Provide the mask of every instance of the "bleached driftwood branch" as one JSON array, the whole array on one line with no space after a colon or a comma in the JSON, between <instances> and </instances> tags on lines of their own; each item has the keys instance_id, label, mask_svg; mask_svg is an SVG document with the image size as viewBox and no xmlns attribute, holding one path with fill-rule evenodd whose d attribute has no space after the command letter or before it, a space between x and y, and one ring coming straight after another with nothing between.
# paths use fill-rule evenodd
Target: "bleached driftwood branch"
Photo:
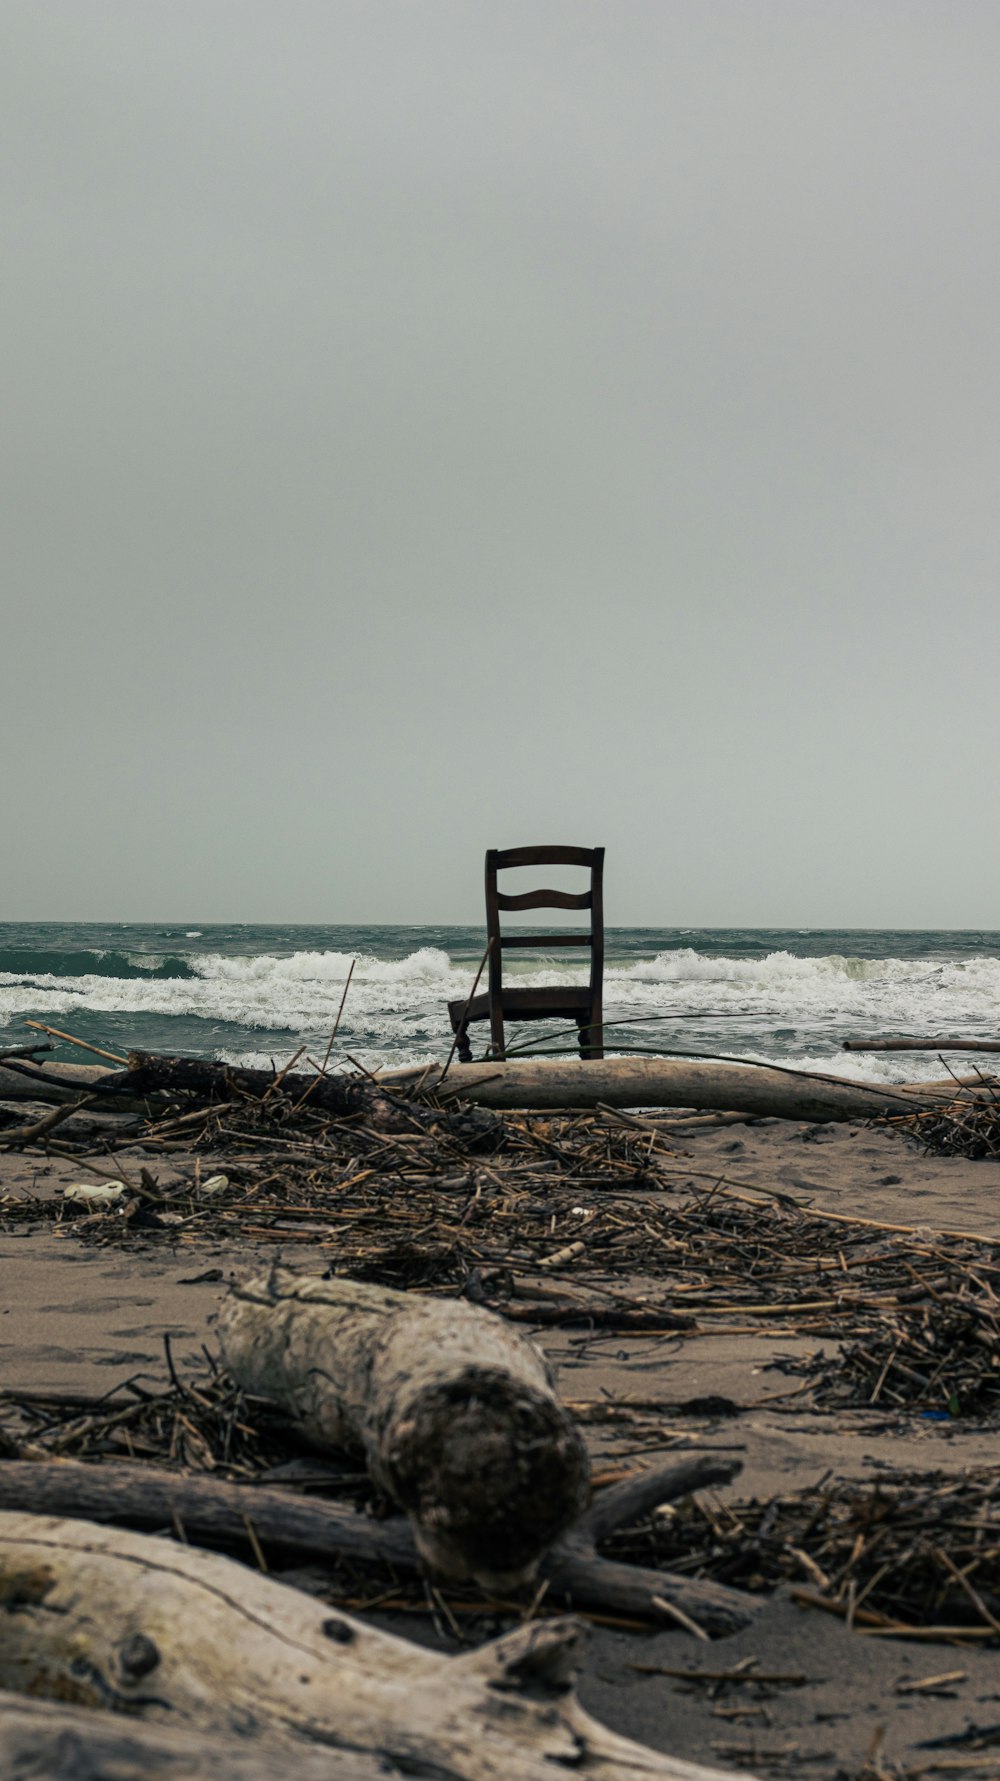
<instances>
[{"instance_id":1,"label":"bleached driftwood branch","mask_svg":"<svg viewBox=\"0 0 1000 1781\"><path fill-rule=\"evenodd\" d=\"M433 1093L440 1084L443 1097L458 1097L488 1108L594 1108L598 1103L619 1107L682 1107L686 1109L741 1111L749 1115L816 1121L864 1120L956 1098L957 1082L876 1086L808 1072L722 1062L664 1058L581 1060L544 1059L452 1065L446 1076L438 1067L384 1071L379 1080L397 1089Z\"/></svg>"},{"instance_id":2,"label":"bleached driftwood branch","mask_svg":"<svg viewBox=\"0 0 1000 1781\"><path fill-rule=\"evenodd\" d=\"M376 1123L415 1116L411 1102L392 1105L397 1094L425 1095L440 1086L443 1100L478 1104L483 1109L633 1107L717 1110L800 1120L862 1120L954 1100L959 1089L973 1098L990 1093L990 1083L979 1074L930 1082L878 1085L809 1072L680 1058L607 1058L603 1060L545 1059L452 1065L446 1074L439 1065L384 1071L374 1084L364 1077L289 1075L282 1086L296 1098L308 1092L307 1104L343 1118L362 1111ZM146 1093L176 1091L205 1102L234 1091L260 1096L275 1079L266 1072L246 1072L201 1060L163 1059L137 1054L135 1072L66 1064L0 1064L0 1100L63 1103L83 1093L95 1095L95 1105L123 1111L143 1108ZM416 1107L418 1122L428 1110Z\"/></svg>"},{"instance_id":3,"label":"bleached driftwood branch","mask_svg":"<svg viewBox=\"0 0 1000 1781\"><path fill-rule=\"evenodd\" d=\"M91 1523L0 1513L0 1604L3 1612L0 1687L73 1705L125 1711L143 1720L245 1742L264 1753L317 1744L387 1759L408 1774L434 1774L455 1781L548 1781L561 1767L601 1781L731 1781L733 1775L672 1759L609 1732L581 1710L572 1689L582 1630L576 1621L533 1622L469 1655L449 1660L351 1619L232 1561L154 1537L97 1527ZM291 1759L289 1781L305 1772Z\"/></svg>"},{"instance_id":4,"label":"bleached driftwood branch","mask_svg":"<svg viewBox=\"0 0 1000 1781\"><path fill-rule=\"evenodd\" d=\"M119 1714L70 1706L0 1691L0 1773L6 1781L204 1781L210 1776L212 1781L391 1781L402 1772L382 1758L353 1751L263 1746L259 1740L239 1741L156 1725Z\"/></svg>"}]
</instances>

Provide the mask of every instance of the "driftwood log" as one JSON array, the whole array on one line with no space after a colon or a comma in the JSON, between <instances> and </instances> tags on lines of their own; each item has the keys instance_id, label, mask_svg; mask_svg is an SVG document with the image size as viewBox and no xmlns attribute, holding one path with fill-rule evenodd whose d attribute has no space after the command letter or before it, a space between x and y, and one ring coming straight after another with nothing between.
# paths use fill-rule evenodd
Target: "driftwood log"
<instances>
[{"instance_id":1,"label":"driftwood log","mask_svg":"<svg viewBox=\"0 0 1000 1781\"><path fill-rule=\"evenodd\" d=\"M0 1061L0 1099L4 1102L25 1102L65 1105L76 1102L84 1095L95 1095L95 1105L125 1111L141 1108L143 1101L120 1093L126 1077L124 1071L110 1072L103 1066L23 1062L14 1061L8 1056L8 1061ZM113 1086L102 1094L102 1086L110 1082Z\"/></svg>"},{"instance_id":2,"label":"driftwood log","mask_svg":"<svg viewBox=\"0 0 1000 1781\"><path fill-rule=\"evenodd\" d=\"M995 1054L1000 1052L1000 1040L978 1039L966 1039L954 1037L932 1038L891 1038L843 1041L842 1049L847 1052L945 1051L965 1051Z\"/></svg>"},{"instance_id":3,"label":"driftwood log","mask_svg":"<svg viewBox=\"0 0 1000 1781\"><path fill-rule=\"evenodd\" d=\"M262 1745L260 1741L237 1741L153 1724L118 1714L43 1701L0 1690L0 1773L5 1781L205 1781L210 1775L213 1781L391 1781L402 1772L384 1759L359 1752L295 1747Z\"/></svg>"},{"instance_id":4,"label":"driftwood log","mask_svg":"<svg viewBox=\"0 0 1000 1781\"><path fill-rule=\"evenodd\" d=\"M448 1071L406 1068L383 1073L379 1080L397 1089L459 1097L485 1108L592 1108L599 1104L620 1107L679 1107L698 1110L744 1111L747 1115L809 1121L861 1121L956 1099L957 1082L879 1086L777 1067L676 1058L612 1058L601 1060L536 1060L453 1065ZM985 1085L975 1078L970 1093Z\"/></svg>"},{"instance_id":5,"label":"driftwood log","mask_svg":"<svg viewBox=\"0 0 1000 1781\"><path fill-rule=\"evenodd\" d=\"M244 1742L263 1753L260 1774L283 1747L289 1753L288 1780L308 1772L297 1765L304 1743L372 1755L410 1774L436 1775L444 1781L549 1781L560 1766L603 1781L731 1781L733 1775L672 1759L611 1733L583 1712L571 1691L583 1629L574 1621L534 1622L468 1655L447 1659L365 1625L228 1559L153 1537L30 1515L0 1514L0 1688L83 1707L112 1708L145 1721ZM344 1771L331 1766L330 1781L340 1781Z\"/></svg>"},{"instance_id":6,"label":"driftwood log","mask_svg":"<svg viewBox=\"0 0 1000 1781\"><path fill-rule=\"evenodd\" d=\"M279 1087L296 1100L308 1090L308 1105L343 1119L361 1113L377 1116L380 1108L398 1106L402 1097L389 1095L363 1075L282 1074L261 1070L249 1070L207 1060L131 1052L127 1069L109 1070L103 1066L0 1060L0 1100L43 1100L63 1103L90 1092L110 1107L140 1106L148 1095L185 1095L204 1103L231 1098L234 1091L259 1099ZM427 1111L418 1109L422 1122L426 1121Z\"/></svg>"},{"instance_id":7,"label":"driftwood log","mask_svg":"<svg viewBox=\"0 0 1000 1781\"><path fill-rule=\"evenodd\" d=\"M349 1507L268 1486L236 1484L206 1476L180 1474L145 1464L0 1460L0 1511L26 1511L150 1530L173 1526L196 1544L240 1547L252 1554L254 1538L271 1568L283 1563L366 1563L413 1575L423 1569L410 1526L402 1517L378 1521ZM740 1471L739 1461L707 1454L651 1467L598 1494L592 1506L541 1562L547 1601L667 1624L689 1625L711 1634L727 1634L745 1625L759 1607L758 1599L724 1586L601 1557L596 1543L619 1528L629 1526L653 1509L706 1487L730 1481Z\"/></svg>"},{"instance_id":8,"label":"driftwood log","mask_svg":"<svg viewBox=\"0 0 1000 1781\"><path fill-rule=\"evenodd\" d=\"M408 1513L418 1548L432 1569L448 1577L474 1577L492 1587L508 1587L532 1575L542 1555L579 1515L588 1494L589 1464L584 1443L571 1416L557 1397L548 1364L533 1344L491 1313L464 1301L432 1299L354 1281L302 1275L278 1266L232 1289L220 1309L218 1329L226 1367L242 1387L289 1412L311 1441L321 1447L362 1449L373 1480Z\"/></svg>"},{"instance_id":9,"label":"driftwood log","mask_svg":"<svg viewBox=\"0 0 1000 1781\"><path fill-rule=\"evenodd\" d=\"M126 1069L109 1071L102 1067L17 1061L9 1054L6 1063L0 1060L0 1100L32 1100L67 1104L86 1094L93 1097L93 1105L125 1112L143 1110L148 1097L184 1097L203 1105L240 1096L262 1101L280 1091L287 1100L338 1119L358 1118L379 1130L423 1130L439 1124L471 1149L492 1146L496 1122L489 1113L463 1104L442 1112L413 1100L364 1074L280 1072L250 1069L203 1059L161 1056L133 1050Z\"/></svg>"},{"instance_id":10,"label":"driftwood log","mask_svg":"<svg viewBox=\"0 0 1000 1781\"><path fill-rule=\"evenodd\" d=\"M877 1085L781 1067L666 1058L552 1059L421 1067L387 1071L377 1077L296 1073L282 1077L279 1086L288 1095L339 1119L358 1115L374 1125L425 1126L439 1116L415 1097L439 1091L442 1102L456 1102L450 1117L472 1119L466 1130L448 1126L468 1143L489 1143L494 1129L486 1109L628 1107L701 1109L798 1120L864 1120L955 1100L962 1090L972 1099L990 1093L990 1084L980 1074L924 1083ZM129 1070L108 1071L98 1066L0 1061L0 1100L63 1104L93 1094L95 1106L123 1111L142 1110L149 1095L181 1094L203 1104L242 1093L258 1099L276 1087L275 1075L201 1060L164 1058L132 1052Z\"/></svg>"},{"instance_id":11,"label":"driftwood log","mask_svg":"<svg viewBox=\"0 0 1000 1781\"><path fill-rule=\"evenodd\" d=\"M289 1100L340 1119L360 1116L368 1124L384 1130L425 1129L442 1117L424 1104L409 1101L399 1091L391 1092L370 1076L364 1074L275 1072L245 1068L202 1059L162 1056L133 1050L128 1056L128 1068L121 1081L131 1094L167 1090L207 1102L232 1099L234 1092L261 1101L279 1091ZM467 1108L454 1110L463 1114L459 1133L469 1145L492 1135L495 1122L488 1116Z\"/></svg>"}]
</instances>

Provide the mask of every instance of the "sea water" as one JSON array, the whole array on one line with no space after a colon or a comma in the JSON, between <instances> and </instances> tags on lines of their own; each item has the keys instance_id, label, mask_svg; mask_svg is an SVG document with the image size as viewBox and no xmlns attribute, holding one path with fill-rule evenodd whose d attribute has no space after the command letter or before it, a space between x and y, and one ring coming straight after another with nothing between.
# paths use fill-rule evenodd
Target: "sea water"
<instances>
[{"instance_id":1,"label":"sea water","mask_svg":"<svg viewBox=\"0 0 1000 1781\"><path fill-rule=\"evenodd\" d=\"M324 1059L342 1000L344 1004L330 1060L345 1068L353 1058L367 1069L444 1059L452 1042L446 1003L469 994L486 942L479 927L202 925L188 924L0 924L0 1049L32 1038L25 1020L39 1020L121 1055L134 1048L265 1066L284 1064L301 1045L307 1058ZM886 1036L1000 1037L1000 933L979 931L617 929L606 932L605 979L606 1048L609 1052L721 1054L881 1081L939 1077L945 1072L936 1054L844 1054L842 1040ZM523 985L585 981L587 952L572 949L508 954L504 972ZM509 1029L509 1042L558 1055L573 1039L555 1023ZM485 1024L472 1027L474 1056L483 1055L489 1033ZM55 1057L87 1062L87 1054L60 1042ZM965 1072L976 1061L957 1053L947 1061Z\"/></svg>"}]
</instances>

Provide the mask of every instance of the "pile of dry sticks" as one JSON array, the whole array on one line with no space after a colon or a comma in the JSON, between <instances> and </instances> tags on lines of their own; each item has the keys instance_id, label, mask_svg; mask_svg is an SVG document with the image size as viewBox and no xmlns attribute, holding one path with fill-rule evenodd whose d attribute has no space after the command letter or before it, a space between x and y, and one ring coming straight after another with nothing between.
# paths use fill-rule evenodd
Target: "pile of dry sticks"
<instances>
[{"instance_id":1,"label":"pile of dry sticks","mask_svg":"<svg viewBox=\"0 0 1000 1781\"><path fill-rule=\"evenodd\" d=\"M153 1058L135 1063L130 1104L108 1115L77 1104L59 1126L18 1142L77 1160L94 1178L123 1181L124 1193L99 1210L13 1193L0 1200L0 1220L11 1226L46 1220L70 1238L101 1247L165 1244L196 1256L206 1238L318 1251L329 1273L448 1297L463 1295L519 1322L587 1331L664 1332L676 1342L741 1331L835 1339L838 1351L788 1366L806 1372L800 1403L948 1417L991 1414L1000 1398L1000 1247L971 1237L892 1232L861 1218L816 1213L694 1173L667 1121L644 1122L612 1112L488 1114L388 1095L360 1075L333 1088L280 1071L258 1082L215 1065L187 1074ZM608 1553L757 1590L796 1577L857 1624L976 1624L979 1636L995 1636L992 1482L970 1475L953 1485L898 1480L723 1508L705 1498L614 1535ZM136 1381L101 1402L8 1396L2 1427L6 1453L140 1463L329 1493L372 1508L372 1491L352 1460L319 1462L290 1446L288 1429L216 1371L153 1393ZM573 1406L583 1422L612 1414L610 1405ZM614 1407L638 1431L643 1406ZM394 1574L368 1587L399 1592Z\"/></svg>"}]
</instances>

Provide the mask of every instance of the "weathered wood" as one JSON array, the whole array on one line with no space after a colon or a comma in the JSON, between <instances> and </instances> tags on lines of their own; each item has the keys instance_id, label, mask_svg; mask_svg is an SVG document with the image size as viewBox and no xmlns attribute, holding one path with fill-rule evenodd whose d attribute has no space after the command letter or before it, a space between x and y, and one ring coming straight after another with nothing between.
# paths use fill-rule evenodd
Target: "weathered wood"
<instances>
[{"instance_id":1,"label":"weathered wood","mask_svg":"<svg viewBox=\"0 0 1000 1781\"><path fill-rule=\"evenodd\" d=\"M629 1106L738 1111L753 1115L800 1119L865 1119L955 1099L956 1089L967 1089L972 1097L989 1091L980 1074L883 1087L809 1072L671 1058L613 1059L552 1059L451 1065L444 1079L441 1065L383 1071L376 1080L395 1095L431 1091L441 1082L442 1096L488 1108ZM146 1092L137 1073L73 1064L0 1065L0 1101L61 1103L88 1092L99 1098L94 1103L125 1111L143 1107ZM183 1092L213 1100L241 1085L225 1065L182 1059L178 1063L195 1065L201 1074ZM375 1089L367 1078L319 1077L296 1073L283 1079L288 1093L303 1093L313 1083L306 1105L323 1106L324 1084L350 1082ZM241 1073L263 1080L266 1089L275 1080L268 1072ZM261 1093L259 1081L252 1089L248 1079L247 1092ZM408 1115L415 1105L408 1099L403 1104ZM337 1088L332 1098L343 1107Z\"/></svg>"},{"instance_id":2,"label":"weathered wood","mask_svg":"<svg viewBox=\"0 0 1000 1781\"><path fill-rule=\"evenodd\" d=\"M231 1099L236 1092L261 1101L279 1089L285 1098L340 1119L359 1118L366 1124L385 1131L426 1129L442 1123L471 1148L491 1141L495 1123L490 1116L471 1108L456 1108L444 1114L380 1085L373 1077L360 1074L274 1073L200 1059L169 1057L137 1051L129 1052L126 1082L134 1092L169 1090L208 1102Z\"/></svg>"},{"instance_id":3,"label":"weathered wood","mask_svg":"<svg viewBox=\"0 0 1000 1781\"><path fill-rule=\"evenodd\" d=\"M41 1118L22 1126L0 1130L0 1149L11 1149L35 1142L77 1113L91 1107L95 1097L84 1095L75 1100L70 1100L51 1109Z\"/></svg>"},{"instance_id":4,"label":"weathered wood","mask_svg":"<svg viewBox=\"0 0 1000 1781\"><path fill-rule=\"evenodd\" d=\"M532 1575L542 1555L576 1518L586 1498L589 1468L585 1445L572 1419L557 1397L548 1365L536 1347L491 1313L460 1300L437 1300L348 1280L302 1275L277 1267L233 1288L220 1309L218 1329L226 1366L243 1388L275 1402L291 1414L314 1443L334 1449L361 1448L373 1479L409 1514L418 1548L432 1569L452 1577L470 1576L503 1588Z\"/></svg>"},{"instance_id":5,"label":"weathered wood","mask_svg":"<svg viewBox=\"0 0 1000 1781\"><path fill-rule=\"evenodd\" d=\"M358 1752L323 1749L223 1738L146 1723L114 1713L64 1705L0 1691L0 1773L5 1781L205 1781L209 1775L213 1781L390 1781L402 1772L384 1759Z\"/></svg>"},{"instance_id":6,"label":"weathered wood","mask_svg":"<svg viewBox=\"0 0 1000 1781\"><path fill-rule=\"evenodd\" d=\"M209 1105L241 1095L260 1100L279 1089L285 1098L338 1119L357 1118L376 1129L411 1131L441 1127L471 1150L493 1147L496 1122L490 1113L462 1104L441 1112L360 1074L278 1073L246 1069L209 1060L131 1052L126 1071L74 1064L27 1064L10 1059L5 1067L0 1061L0 1101L29 1101L64 1104L85 1093L93 1097L93 1105L121 1112L143 1111L150 1096L159 1103L170 1095Z\"/></svg>"},{"instance_id":7,"label":"weathered wood","mask_svg":"<svg viewBox=\"0 0 1000 1781\"><path fill-rule=\"evenodd\" d=\"M491 1108L592 1108L600 1103L618 1107L681 1107L700 1110L740 1111L753 1115L813 1121L865 1120L955 1098L956 1084L874 1085L779 1068L676 1058L594 1059L585 1061L548 1059L452 1065L440 1091ZM424 1091L432 1094L441 1081L441 1072L424 1068L384 1072L379 1080L401 1089L422 1083Z\"/></svg>"},{"instance_id":8,"label":"weathered wood","mask_svg":"<svg viewBox=\"0 0 1000 1781\"><path fill-rule=\"evenodd\" d=\"M342 1505L267 1486L235 1484L208 1476L192 1476L142 1464L0 1461L0 1508L84 1519L151 1530L180 1525L189 1541L250 1548L250 1526L270 1564L285 1561L361 1562L413 1574L422 1568L410 1525L402 1517L379 1521ZM739 1462L708 1454L647 1468L632 1480L599 1493L594 1505L542 1561L541 1572L548 1582L547 1600L662 1622L664 1615L656 1601L667 1599L712 1634L728 1633L747 1623L759 1606L758 1599L723 1586L606 1559L596 1551L596 1541L655 1507L711 1485L727 1482L739 1471Z\"/></svg>"},{"instance_id":9,"label":"weathered wood","mask_svg":"<svg viewBox=\"0 0 1000 1781\"><path fill-rule=\"evenodd\" d=\"M188 1539L197 1544L248 1547L248 1521L272 1564L284 1560L348 1560L395 1566L413 1574L421 1567L409 1523L402 1517L378 1520L342 1505L271 1486L238 1484L210 1476L171 1472L165 1468L126 1462L87 1464L78 1461L0 1460L0 1511L22 1511L126 1526L149 1531L180 1525Z\"/></svg>"},{"instance_id":10,"label":"weathered wood","mask_svg":"<svg viewBox=\"0 0 1000 1781\"><path fill-rule=\"evenodd\" d=\"M62 1104L75 1100L82 1094L100 1094L102 1085L109 1085L102 1104L128 1109L130 1101L116 1092L117 1086L126 1080L123 1072L110 1072L102 1066L45 1063L20 1064L11 1059L7 1064L0 1062L0 1100L7 1102L36 1102L50 1104Z\"/></svg>"},{"instance_id":11,"label":"weathered wood","mask_svg":"<svg viewBox=\"0 0 1000 1781\"><path fill-rule=\"evenodd\" d=\"M469 1655L447 1659L368 1626L224 1558L153 1537L30 1515L0 1514L1 1687L74 1705L116 1709L146 1721L254 1742L266 1754L284 1738L288 1751L318 1744L383 1757L409 1774L435 1775L450 1781L549 1781L561 1766L601 1781L733 1781L733 1776L670 1758L611 1733L584 1713L571 1690L583 1633L576 1621L533 1622Z\"/></svg>"},{"instance_id":12,"label":"weathered wood","mask_svg":"<svg viewBox=\"0 0 1000 1781\"><path fill-rule=\"evenodd\" d=\"M363 1114L367 1122L382 1125L399 1123L400 1099L376 1087L372 1079L358 1074L286 1073L277 1079L274 1072L185 1057L164 1056L133 1050L128 1057L127 1082L134 1091L165 1090L195 1097L206 1102L231 1099L234 1091L260 1100L280 1087L285 1096L297 1101L307 1094L309 1107L341 1119ZM427 1123L427 1109L417 1109L419 1123Z\"/></svg>"},{"instance_id":13,"label":"weathered wood","mask_svg":"<svg viewBox=\"0 0 1000 1781\"><path fill-rule=\"evenodd\" d=\"M934 1038L892 1038L842 1041L842 1049L847 1052L950 1051L963 1051L987 1053L1000 1053L1000 1040L966 1039L951 1037Z\"/></svg>"}]
</instances>

